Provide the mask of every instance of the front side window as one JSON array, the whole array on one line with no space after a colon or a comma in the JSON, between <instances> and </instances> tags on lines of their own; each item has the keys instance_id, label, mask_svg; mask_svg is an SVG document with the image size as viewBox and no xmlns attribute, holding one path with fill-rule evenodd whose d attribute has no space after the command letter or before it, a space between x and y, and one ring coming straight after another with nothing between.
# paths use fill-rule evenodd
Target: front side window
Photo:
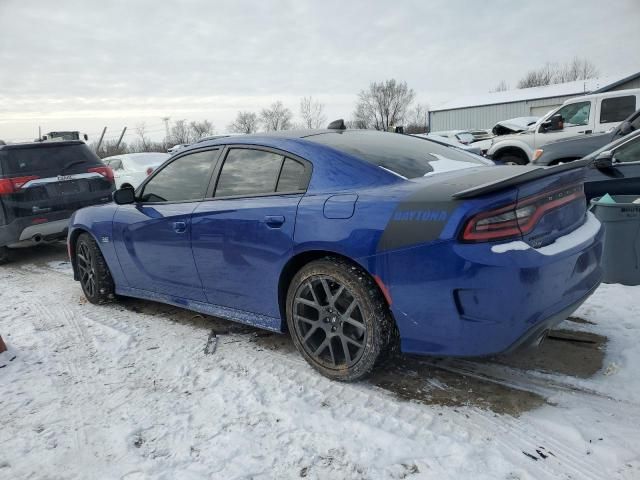
<instances>
[{"instance_id":1,"label":"front side window","mask_svg":"<svg viewBox=\"0 0 640 480\"><path fill-rule=\"evenodd\" d=\"M614 152L614 157L616 161L627 163L628 162L640 162L640 137L636 137L636 138L626 143L618 148Z\"/></svg>"},{"instance_id":2,"label":"front side window","mask_svg":"<svg viewBox=\"0 0 640 480\"><path fill-rule=\"evenodd\" d=\"M563 119L565 127L587 125L589 121L591 102L579 102L562 107L556 114L560 114Z\"/></svg>"},{"instance_id":3,"label":"front side window","mask_svg":"<svg viewBox=\"0 0 640 480\"><path fill-rule=\"evenodd\" d=\"M141 196L141 202L172 202L198 200L204 198L209 183L211 166L218 153L217 149L186 155L177 159L158 172L145 186Z\"/></svg>"},{"instance_id":4,"label":"front side window","mask_svg":"<svg viewBox=\"0 0 640 480\"><path fill-rule=\"evenodd\" d=\"M275 153L265 151L241 148L234 148L229 151L222 168L216 189L215 197L220 197L250 195L274 193L276 189L276 185L283 161L283 156Z\"/></svg>"},{"instance_id":5,"label":"front side window","mask_svg":"<svg viewBox=\"0 0 640 480\"><path fill-rule=\"evenodd\" d=\"M611 98L606 98L602 100L601 104L600 123L621 122L631 115L636 109L636 97L632 94L631 96L627 96Z\"/></svg>"}]
</instances>

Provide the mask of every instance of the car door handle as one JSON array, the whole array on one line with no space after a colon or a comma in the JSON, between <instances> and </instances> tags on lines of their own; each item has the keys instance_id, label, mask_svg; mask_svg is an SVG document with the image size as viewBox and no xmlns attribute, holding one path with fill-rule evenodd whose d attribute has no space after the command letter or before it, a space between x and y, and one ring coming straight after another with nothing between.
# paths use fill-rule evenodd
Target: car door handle
<instances>
[{"instance_id":1,"label":"car door handle","mask_svg":"<svg viewBox=\"0 0 640 480\"><path fill-rule=\"evenodd\" d=\"M176 233L183 233L186 231L187 225L186 227L186 222L179 221L173 223L173 228Z\"/></svg>"},{"instance_id":2,"label":"car door handle","mask_svg":"<svg viewBox=\"0 0 640 480\"><path fill-rule=\"evenodd\" d=\"M285 222L285 218L284 216L272 215L268 215L266 216L265 217L265 223L271 228L280 228Z\"/></svg>"}]
</instances>

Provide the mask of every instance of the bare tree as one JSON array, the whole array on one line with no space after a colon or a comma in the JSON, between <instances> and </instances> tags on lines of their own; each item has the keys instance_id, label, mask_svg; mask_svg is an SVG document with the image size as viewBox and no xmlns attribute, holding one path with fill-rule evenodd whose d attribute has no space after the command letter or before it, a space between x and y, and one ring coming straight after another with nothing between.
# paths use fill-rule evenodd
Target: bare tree
<instances>
[{"instance_id":1,"label":"bare tree","mask_svg":"<svg viewBox=\"0 0 640 480\"><path fill-rule=\"evenodd\" d=\"M196 141L208 136L213 135L215 131L214 127L211 122L207 120L204 120L200 122L194 121L190 122L189 126L190 132L190 138L192 142Z\"/></svg>"},{"instance_id":2,"label":"bare tree","mask_svg":"<svg viewBox=\"0 0 640 480\"><path fill-rule=\"evenodd\" d=\"M501 80L491 92L497 92L508 91L509 89L509 87L505 80Z\"/></svg>"},{"instance_id":3,"label":"bare tree","mask_svg":"<svg viewBox=\"0 0 640 480\"><path fill-rule=\"evenodd\" d=\"M528 71L522 79L518 82L517 87L518 89L549 85L553 83L557 69L557 66L548 62L542 67Z\"/></svg>"},{"instance_id":4,"label":"bare tree","mask_svg":"<svg viewBox=\"0 0 640 480\"><path fill-rule=\"evenodd\" d=\"M396 126L403 122L407 111L415 96L415 92L407 86L406 82L398 82L394 79L378 83L376 82L371 83L368 89L360 92L358 96L358 100L354 114L354 120L359 124L368 128L373 128L377 130L387 130L391 127Z\"/></svg>"},{"instance_id":5,"label":"bare tree","mask_svg":"<svg viewBox=\"0 0 640 480\"><path fill-rule=\"evenodd\" d=\"M313 100L311 96L307 97L303 97L300 102L300 115L303 121L303 127L309 129L317 129L322 127L326 122L326 115L324 115L324 104Z\"/></svg>"},{"instance_id":6,"label":"bare tree","mask_svg":"<svg viewBox=\"0 0 640 480\"><path fill-rule=\"evenodd\" d=\"M265 130L270 131L287 130L291 128L292 122L292 113L289 109L285 107L281 101L278 101L273 103L270 107L262 110L260 114L260 120L262 123Z\"/></svg>"},{"instance_id":7,"label":"bare tree","mask_svg":"<svg viewBox=\"0 0 640 480\"><path fill-rule=\"evenodd\" d=\"M572 61L561 64L547 62L543 67L527 72L523 78L517 83L517 88L527 88L587 79L596 77L599 73L598 70L593 63L586 59L582 59L575 57Z\"/></svg>"},{"instance_id":8,"label":"bare tree","mask_svg":"<svg viewBox=\"0 0 640 480\"><path fill-rule=\"evenodd\" d=\"M559 68L556 74L555 83L562 83L579 80L583 80L597 77L600 73L593 63L586 59L582 59L578 57L574 57L572 61L565 64Z\"/></svg>"},{"instance_id":9,"label":"bare tree","mask_svg":"<svg viewBox=\"0 0 640 480\"><path fill-rule=\"evenodd\" d=\"M187 144L191 143L191 138L189 125L188 125L186 120L182 119L180 120L176 120L171 127L170 142L175 145L180 144Z\"/></svg>"},{"instance_id":10,"label":"bare tree","mask_svg":"<svg viewBox=\"0 0 640 480\"><path fill-rule=\"evenodd\" d=\"M140 122L142 123L137 124L135 128L137 134L140 138L140 142L142 146L142 150L140 151L147 151L148 137L147 139L146 132L146 123L144 122Z\"/></svg>"},{"instance_id":11,"label":"bare tree","mask_svg":"<svg viewBox=\"0 0 640 480\"><path fill-rule=\"evenodd\" d=\"M244 111L239 111L234 122L227 127L230 132L237 133L250 134L255 133L258 129L258 118L256 114L252 112Z\"/></svg>"},{"instance_id":12,"label":"bare tree","mask_svg":"<svg viewBox=\"0 0 640 480\"><path fill-rule=\"evenodd\" d=\"M407 113L406 120L406 124L405 133L411 134L422 133L426 133L428 130L428 118L429 106L426 104L417 104Z\"/></svg>"}]
</instances>

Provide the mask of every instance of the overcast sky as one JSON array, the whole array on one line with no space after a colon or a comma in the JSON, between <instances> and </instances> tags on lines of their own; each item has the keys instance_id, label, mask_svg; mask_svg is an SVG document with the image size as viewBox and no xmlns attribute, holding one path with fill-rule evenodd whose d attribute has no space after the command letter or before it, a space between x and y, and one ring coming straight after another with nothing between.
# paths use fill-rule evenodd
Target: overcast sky
<instances>
[{"instance_id":1,"label":"overcast sky","mask_svg":"<svg viewBox=\"0 0 640 480\"><path fill-rule=\"evenodd\" d=\"M459 96L487 92L503 79L512 87L525 71L548 62L563 62L577 56L590 59L604 76L640 70L640 1L543 0L520 2L511 0L483 2L477 0L407 1L292 1L137 0L0 0L0 140L24 140L36 138L38 125L45 131L69 129L80 130L95 138L103 126L108 126L107 137L113 137L127 124L133 140L135 125L143 121L157 139L164 133L161 117L212 120L218 132L224 132L239 110L258 110L276 100L282 100L297 116L300 96L311 95L324 102L328 119L351 116L357 93L372 81L393 78L407 81L421 103L435 105Z\"/></svg>"}]
</instances>

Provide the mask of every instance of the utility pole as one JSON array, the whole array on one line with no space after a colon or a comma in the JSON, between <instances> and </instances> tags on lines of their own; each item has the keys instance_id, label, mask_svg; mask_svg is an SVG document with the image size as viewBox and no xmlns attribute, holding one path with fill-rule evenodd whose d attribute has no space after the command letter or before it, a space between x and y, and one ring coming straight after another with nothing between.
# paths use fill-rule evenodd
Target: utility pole
<instances>
[{"instance_id":1,"label":"utility pole","mask_svg":"<svg viewBox=\"0 0 640 480\"><path fill-rule=\"evenodd\" d=\"M169 138L169 123L170 117L163 117L162 120L165 124L165 128L166 134L165 139L165 143L167 143Z\"/></svg>"},{"instance_id":2,"label":"utility pole","mask_svg":"<svg viewBox=\"0 0 640 480\"><path fill-rule=\"evenodd\" d=\"M127 127L126 125L123 129L121 134L117 142L116 147L116 151L119 148L120 144L125 133L127 129Z\"/></svg>"},{"instance_id":3,"label":"utility pole","mask_svg":"<svg viewBox=\"0 0 640 480\"><path fill-rule=\"evenodd\" d=\"M42 141L41 126L39 126L38 129L39 134L38 135L38 141Z\"/></svg>"},{"instance_id":4,"label":"utility pole","mask_svg":"<svg viewBox=\"0 0 640 480\"><path fill-rule=\"evenodd\" d=\"M106 125L103 129L103 130L97 145L96 148L96 152L99 151L100 147L107 129Z\"/></svg>"}]
</instances>

